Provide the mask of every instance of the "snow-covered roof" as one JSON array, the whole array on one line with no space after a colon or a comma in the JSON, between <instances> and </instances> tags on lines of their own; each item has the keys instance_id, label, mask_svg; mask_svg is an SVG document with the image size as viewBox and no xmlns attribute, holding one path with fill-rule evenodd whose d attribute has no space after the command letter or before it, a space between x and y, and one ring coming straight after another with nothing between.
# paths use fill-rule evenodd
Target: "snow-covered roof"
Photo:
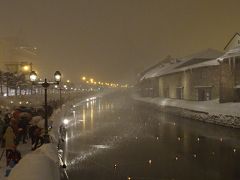
<instances>
[{"instance_id":1,"label":"snow-covered roof","mask_svg":"<svg viewBox=\"0 0 240 180\"><path fill-rule=\"evenodd\" d=\"M141 80L150 78L157 77L159 72L165 70L163 69L167 69L172 66L171 65L175 64L179 62L178 60L173 58L170 56L167 57L155 65L150 68L147 69L149 70L145 70L144 73L140 79Z\"/></svg>"},{"instance_id":2,"label":"snow-covered roof","mask_svg":"<svg viewBox=\"0 0 240 180\"><path fill-rule=\"evenodd\" d=\"M217 50L211 49L207 49L200 52L178 59L175 59L175 62L174 60L160 64L154 68L147 72L142 76L141 80L150 78L157 77L165 75L179 72L189 70L187 69L191 69L209 66L215 66L219 65L218 60L217 58L224 54L223 53Z\"/></svg>"},{"instance_id":3,"label":"snow-covered roof","mask_svg":"<svg viewBox=\"0 0 240 180\"><path fill-rule=\"evenodd\" d=\"M240 46L236 47L232 49L231 49L228 51L222 56L217 59L221 61L224 59L232 57L240 56L240 47L238 47Z\"/></svg>"},{"instance_id":4,"label":"snow-covered roof","mask_svg":"<svg viewBox=\"0 0 240 180\"><path fill-rule=\"evenodd\" d=\"M180 68L178 67L174 69L170 72L169 71L169 75L170 73L174 73L184 71L191 69L195 69L203 67L214 66L218 66L219 64L218 60L217 59L213 59L213 60L206 61L201 63L193 64L195 65L185 66Z\"/></svg>"}]
</instances>

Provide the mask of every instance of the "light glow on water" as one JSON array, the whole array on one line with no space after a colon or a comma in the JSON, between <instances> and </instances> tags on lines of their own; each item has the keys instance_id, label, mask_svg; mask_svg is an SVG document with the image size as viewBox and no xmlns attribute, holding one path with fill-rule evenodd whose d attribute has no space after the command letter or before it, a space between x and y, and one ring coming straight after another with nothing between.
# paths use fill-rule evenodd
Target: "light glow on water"
<instances>
[{"instance_id":1,"label":"light glow on water","mask_svg":"<svg viewBox=\"0 0 240 180\"><path fill-rule=\"evenodd\" d=\"M92 147L99 149L109 149L111 147L108 145L92 145Z\"/></svg>"},{"instance_id":2,"label":"light glow on water","mask_svg":"<svg viewBox=\"0 0 240 180\"><path fill-rule=\"evenodd\" d=\"M83 131L85 131L86 127L86 115L85 108L83 108L82 116L83 124Z\"/></svg>"}]
</instances>

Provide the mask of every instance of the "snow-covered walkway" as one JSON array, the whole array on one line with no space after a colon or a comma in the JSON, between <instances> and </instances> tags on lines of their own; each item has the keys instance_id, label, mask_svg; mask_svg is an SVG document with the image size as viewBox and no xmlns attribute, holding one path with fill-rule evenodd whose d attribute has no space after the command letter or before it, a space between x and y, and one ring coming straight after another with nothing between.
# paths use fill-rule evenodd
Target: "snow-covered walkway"
<instances>
[{"instance_id":1,"label":"snow-covered walkway","mask_svg":"<svg viewBox=\"0 0 240 180\"><path fill-rule=\"evenodd\" d=\"M240 118L240 103L219 103L219 100L217 99L209 101L191 101L175 99L165 98L160 98L158 97L154 98L146 97L142 97L135 95L134 94L133 98L140 101L153 104L159 106L163 106L176 107L190 110L195 111L205 112L210 114L213 115L219 115L219 114L224 115L239 116Z\"/></svg>"},{"instance_id":2,"label":"snow-covered walkway","mask_svg":"<svg viewBox=\"0 0 240 180\"><path fill-rule=\"evenodd\" d=\"M37 175L42 175L40 174L45 173L45 179L50 178L59 179L59 173L56 172L59 166L57 149L56 148L56 144L54 143L44 145L34 151L31 151L31 146L30 139L29 139L26 144L24 144L20 143L17 148L20 152L22 156L22 158L19 162L13 169L10 175L8 178L4 177L6 168L6 160L5 151L4 153L1 160L0 161L0 180L7 180L22 179L26 180L23 178L29 177L28 179L36 180ZM54 122L54 128L49 132L54 141L57 141L56 136L59 121L59 119L60 121L64 111L64 107L61 111L60 109L55 110L53 114L49 120ZM0 149L0 156L5 149L1 148ZM39 176L40 180L43 176ZM48 168L42 168L44 167L50 167ZM31 166L31 169L28 168Z\"/></svg>"},{"instance_id":3,"label":"snow-covered walkway","mask_svg":"<svg viewBox=\"0 0 240 180\"><path fill-rule=\"evenodd\" d=\"M237 128L240 128L240 103L219 103L218 99L213 100L209 101L191 101L175 99L163 98L155 97L157 98L144 97L140 97L136 95L133 95L132 98L138 101L158 107L160 111L163 111L169 113L174 114L180 117L197 120L205 122L212 123L225 126Z\"/></svg>"},{"instance_id":4,"label":"snow-covered walkway","mask_svg":"<svg viewBox=\"0 0 240 180\"><path fill-rule=\"evenodd\" d=\"M6 165L6 161L5 148L0 148L0 154L1 156L3 152L3 155L0 161L0 180L3 180L8 179L3 175L5 175ZM29 140L28 143L24 144L20 143L18 146L18 150L22 153L21 154L23 158L27 153L31 152L31 144Z\"/></svg>"}]
</instances>

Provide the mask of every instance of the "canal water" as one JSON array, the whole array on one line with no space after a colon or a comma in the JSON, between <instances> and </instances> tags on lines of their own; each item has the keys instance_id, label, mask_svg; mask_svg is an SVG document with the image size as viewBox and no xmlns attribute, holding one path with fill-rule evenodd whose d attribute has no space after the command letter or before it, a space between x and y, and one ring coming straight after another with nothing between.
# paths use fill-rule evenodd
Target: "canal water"
<instances>
[{"instance_id":1,"label":"canal water","mask_svg":"<svg viewBox=\"0 0 240 180\"><path fill-rule=\"evenodd\" d=\"M83 102L74 105L65 118L69 120L65 144L65 156L64 160L67 165L67 172L70 180L157 180L200 179L198 180L240 179L240 130L218 126L197 121L184 119L174 116L159 112L146 106L141 105L135 102L125 94L121 93L99 98L90 98Z\"/></svg>"}]
</instances>

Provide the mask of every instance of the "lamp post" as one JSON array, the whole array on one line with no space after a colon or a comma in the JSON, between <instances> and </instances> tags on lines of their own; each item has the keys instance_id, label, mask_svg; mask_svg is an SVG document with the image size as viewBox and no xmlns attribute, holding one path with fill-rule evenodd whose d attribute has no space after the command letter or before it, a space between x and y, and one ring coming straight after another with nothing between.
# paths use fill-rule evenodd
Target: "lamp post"
<instances>
[{"instance_id":1,"label":"lamp post","mask_svg":"<svg viewBox=\"0 0 240 180\"><path fill-rule=\"evenodd\" d=\"M60 105L60 108L62 108L62 87L60 85L59 90Z\"/></svg>"},{"instance_id":2,"label":"lamp post","mask_svg":"<svg viewBox=\"0 0 240 180\"><path fill-rule=\"evenodd\" d=\"M59 85L55 85L55 88L58 89L59 89L59 100L60 108L62 108L62 90L64 90L61 85L61 83L57 84Z\"/></svg>"},{"instance_id":3,"label":"lamp post","mask_svg":"<svg viewBox=\"0 0 240 180\"><path fill-rule=\"evenodd\" d=\"M47 95L47 90L50 85L54 85L56 84L58 85L60 83L61 79L61 73L58 71L57 70L54 74L54 80L56 81L47 81L46 77L44 81L37 81L37 75L35 71L32 71L30 74L30 81L34 84L42 85L42 86L44 89L44 101L45 113L44 132L44 143L49 143L50 141L49 135L48 132L48 109L47 98L48 100Z\"/></svg>"}]
</instances>

